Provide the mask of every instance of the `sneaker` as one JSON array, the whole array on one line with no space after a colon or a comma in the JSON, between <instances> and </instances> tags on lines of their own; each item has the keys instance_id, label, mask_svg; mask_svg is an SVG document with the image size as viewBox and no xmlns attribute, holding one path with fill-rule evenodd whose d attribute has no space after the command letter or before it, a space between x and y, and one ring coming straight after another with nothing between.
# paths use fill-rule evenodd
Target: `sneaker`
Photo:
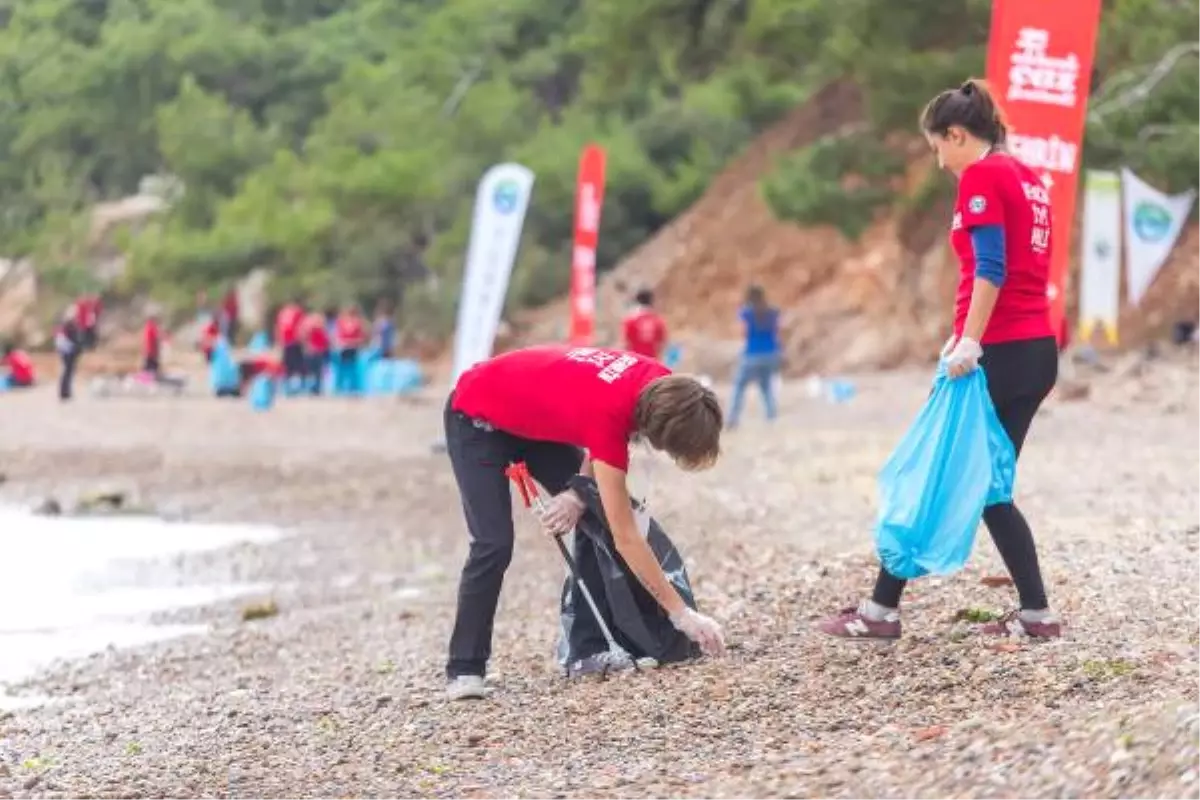
<instances>
[{"instance_id":1,"label":"sneaker","mask_svg":"<svg viewBox=\"0 0 1200 800\"><path fill-rule=\"evenodd\" d=\"M606 675L611 672L617 672L632 669L635 664L626 654L604 651L571 663L567 667L567 677L574 678L592 675Z\"/></svg>"},{"instance_id":2,"label":"sneaker","mask_svg":"<svg viewBox=\"0 0 1200 800\"><path fill-rule=\"evenodd\" d=\"M983 635L1006 637L1010 636L1049 639L1061 637L1063 624L1061 620L1056 614L1041 622L1034 622L1021 619L1019 610L1013 610L999 619L981 626L979 630Z\"/></svg>"},{"instance_id":3,"label":"sneaker","mask_svg":"<svg viewBox=\"0 0 1200 800\"><path fill-rule=\"evenodd\" d=\"M449 681L446 690L448 700L481 699L488 697L489 692L483 676L475 675L459 675Z\"/></svg>"},{"instance_id":4,"label":"sneaker","mask_svg":"<svg viewBox=\"0 0 1200 800\"><path fill-rule=\"evenodd\" d=\"M818 630L830 636L849 639L898 639L901 634L901 624L898 612L891 612L882 621L876 621L866 618L856 606L843 609L838 615L820 621L817 626Z\"/></svg>"}]
</instances>

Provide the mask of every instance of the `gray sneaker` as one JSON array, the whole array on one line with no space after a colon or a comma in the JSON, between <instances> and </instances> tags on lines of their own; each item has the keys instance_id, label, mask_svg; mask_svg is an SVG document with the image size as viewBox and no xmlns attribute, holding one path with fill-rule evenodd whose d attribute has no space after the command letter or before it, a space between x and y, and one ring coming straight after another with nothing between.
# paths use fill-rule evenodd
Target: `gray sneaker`
<instances>
[{"instance_id":1,"label":"gray sneaker","mask_svg":"<svg viewBox=\"0 0 1200 800\"><path fill-rule=\"evenodd\" d=\"M459 675L448 682L446 690L448 700L481 699L487 698L489 692L483 676L473 675Z\"/></svg>"}]
</instances>

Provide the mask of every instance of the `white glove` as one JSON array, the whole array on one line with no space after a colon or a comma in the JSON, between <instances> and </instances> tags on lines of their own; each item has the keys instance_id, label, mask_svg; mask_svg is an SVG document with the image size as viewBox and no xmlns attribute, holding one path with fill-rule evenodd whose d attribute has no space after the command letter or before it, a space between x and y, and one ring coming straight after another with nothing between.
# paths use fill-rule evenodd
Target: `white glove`
<instances>
[{"instance_id":1,"label":"white glove","mask_svg":"<svg viewBox=\"0 0 1200 800\"><path fill-rule=\"evenodd\" d=\"M716 621L685 606L680 612L671 616L670 621L676 629L683 633L692 641L699 645L701 649L706 655L715 656L723 655L725 651L725 645L721 627Z\"/></svg>"},{"instance_id":2,"label":"white glove","mask_svg":"<svg viewBox=\"0 0 1200 800\"><path fill-rule=\"evenodd\" d=\"M568 489L555 496L545 503L541 511L539 518L546 532L553 536L560 536L570 532L575 528L585 509L585 505L582 499L572 490Z\"/></svg>"},{"instance_id":3,"label":"white glove","mask_svg":"<svg viewBox=\"0 0 1200 800\"><path fill-rule=\"evenodd\" d=\"M939 354L939 359L945 360L953 349L957 341L957 337L952 334L946 341Z\"/></svg>"},{"instance_id":4,"label":"white glove","mask_svg":"<svg viewBox=\"0 0 1200 800\"><path fill-rule=\"evenodd\" d=\"M963 336L945 358L948 375L952 378L957 378L968 374L977 368L979 359L982 355L982 349L979 343L973 339Z\"/></svg>"}]
</instances>

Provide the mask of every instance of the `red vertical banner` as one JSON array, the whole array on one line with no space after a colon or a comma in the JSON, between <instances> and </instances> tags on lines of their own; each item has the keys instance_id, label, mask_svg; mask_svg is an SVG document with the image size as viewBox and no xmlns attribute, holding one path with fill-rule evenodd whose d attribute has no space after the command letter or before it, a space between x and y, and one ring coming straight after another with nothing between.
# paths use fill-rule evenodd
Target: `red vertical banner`
<instances>
[{"instance_id":1,"label":"red vertical banner","mask_svg":"<svg viewBox=\"0 0 1200 800\"><path fill-rule=\"evenodd\" d=\"M1062 334L1073 222L1084 130L1101 0L993 0L987 67L987 80L1010 125L1009 146L1014 155L1038 173L1049 191L1053 215L1051 272L1048 290L1052 329Z\"/></svg>"},{"instance_id":2,"label":"red vertical banner","mask_svg":"<svg viewBox=\"0 0 1200 800\"><path fill-rule=\"evenodd\" d=\"M595 320L595 275L596 253L605 185L606 152L599 145L589 144L583 150L580 158L576 190L574 237L571 266L570 299L570 342L575 345L588 345L592 343Z\"/></svg>"}]
</instances>

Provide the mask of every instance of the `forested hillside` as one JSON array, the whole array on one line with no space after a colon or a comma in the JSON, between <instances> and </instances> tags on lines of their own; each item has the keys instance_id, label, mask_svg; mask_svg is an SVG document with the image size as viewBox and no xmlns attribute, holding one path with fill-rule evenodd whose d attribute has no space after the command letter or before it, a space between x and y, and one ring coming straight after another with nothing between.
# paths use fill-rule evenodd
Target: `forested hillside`
<instances>
[{"instance_id":1,"label":"forested hillside","mask_svg":"<svg viewBox=\"0 0 1200 800\"><path fill-rule=\"evenodd\" d=\"M800 223L830 222L852 237L880 207L901 202L913 213L946 184L935 182L914 197L895 198L888 181L902 165L882 145L891 131L910 131L927 96L982 69L990 6L988 0L604 0L452 0L4 0L0 11L0 256L32 255L45 278L73 291L95 280L85 263L86 209L96 202L131 195L152 175L174 202L171 213L139 235L117 240L130 259L120 290L184 306L195 290L222 284L257 266L273 270L275 294L303 291L316 302L389 297L402 302L404 324L443 331L452 317L476 180L490 163L510 157L531 167L538 176L509 302L535 305L559 294L567 283L576 159L586 140L608 147L608 179L598 263L605 270L696 200L719 170L767 126L836 79L850 79L863 89L867 120L851 135L819 142L782 159L762 189L777 214ZM1175 45L1197 41L1197 5L1189 0L1108 0L1093 83L1098 118L1088 127L1087 165L1126 164L1167 189L1193 185L1197 175L1197 76L1194 53L1169 70L1146 97L1132 91Z\"/></svg>"}]
</instances>

